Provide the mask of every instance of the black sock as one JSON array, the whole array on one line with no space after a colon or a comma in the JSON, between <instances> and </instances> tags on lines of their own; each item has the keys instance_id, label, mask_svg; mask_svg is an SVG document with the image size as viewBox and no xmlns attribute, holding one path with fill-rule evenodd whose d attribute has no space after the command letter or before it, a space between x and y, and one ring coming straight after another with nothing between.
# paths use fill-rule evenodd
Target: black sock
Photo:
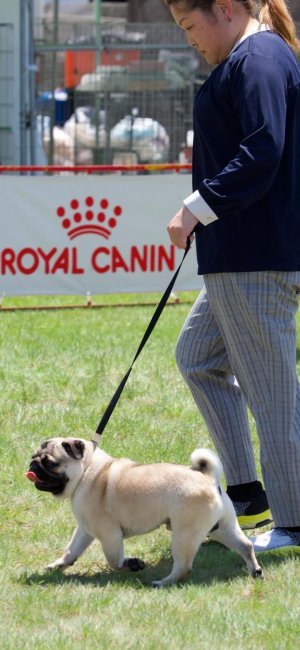
<instances>
[{"instance_id":1,"label":"black sock","mask_svg":"<svg viewBox=\"0 0 300 650\"><path fill-rule=\"evenodd\" d=\"M227 486L227 493L232 501L244 502L251 501L255 499L260 496L263 492L263 487L260 481L254 481L248 483L230 486L231 485Z\"/></svg>"}]
</instances>

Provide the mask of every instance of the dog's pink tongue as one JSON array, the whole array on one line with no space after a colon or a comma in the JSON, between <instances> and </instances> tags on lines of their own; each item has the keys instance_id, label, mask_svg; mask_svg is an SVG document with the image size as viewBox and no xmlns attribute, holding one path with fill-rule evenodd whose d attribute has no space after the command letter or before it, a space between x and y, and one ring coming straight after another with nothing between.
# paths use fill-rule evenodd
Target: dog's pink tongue
<instances>
[{"instance_id":1,"label":"dog's pink tongue","mask_svg":"<svg viewBox=\"0 0 300 650\"><path fill-rule=\"evenodd\" d=\"M30 480L35 483L37 482L41 482L39 478L37 476L33 471L29 471L25 473L25 476Z\"/></svg>"}]
</instances>

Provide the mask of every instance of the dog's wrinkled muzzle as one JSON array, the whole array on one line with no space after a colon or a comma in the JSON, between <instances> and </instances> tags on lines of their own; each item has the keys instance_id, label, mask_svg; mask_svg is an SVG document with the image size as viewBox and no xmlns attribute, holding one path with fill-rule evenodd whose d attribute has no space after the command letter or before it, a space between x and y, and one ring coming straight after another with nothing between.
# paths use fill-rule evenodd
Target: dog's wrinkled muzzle
<instances>
[{"instance_id":1,"label":"dog's wrinkled muzzle","mask_svg":"<svg viewBox=\"0 0 300 650\"><path fill-rule=\"evenodd\" d=\"M57 474L53 472L47 470L43 467L34 459L30 464L29 470L25 474L26 477L33 482L38 490L51 492L53 495L57 495L63 492L68 479L65 474Z\"/></svg>"}]
</instances>

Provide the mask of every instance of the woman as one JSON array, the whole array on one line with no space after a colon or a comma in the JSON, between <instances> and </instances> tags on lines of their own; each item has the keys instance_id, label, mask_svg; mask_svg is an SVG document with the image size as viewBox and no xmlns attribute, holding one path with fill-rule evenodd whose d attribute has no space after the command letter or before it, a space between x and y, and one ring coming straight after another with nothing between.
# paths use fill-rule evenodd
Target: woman
<instances>
[{"instance_id":1,"label":"woman","mask_svg":"<svg viewBox=\"0 0 300 650\"><path fill-rule=\"evenodd\" d=\"M270 505L275 527L253 538L255 551L300 545L300 395L296 371L295 318L300 280L300 69L295 53L299 46L293 21L283 0L261 0L258 20L254 0L166 0L175 21L185 32L189 43L210 63L216 66L196 96L194 109L193 190L168 226L169 237L175 246L184 249L188 237L195 231L199 273L204 275L205 289L196 302L181 332L177 347L178 365L206 422L224 466L228 493L234 503L241 526L249 529L271 521ZM247 414L247 404L253 413L260 442L260 457L266 493L257 477Z\"/></svg>"}]
</instances>

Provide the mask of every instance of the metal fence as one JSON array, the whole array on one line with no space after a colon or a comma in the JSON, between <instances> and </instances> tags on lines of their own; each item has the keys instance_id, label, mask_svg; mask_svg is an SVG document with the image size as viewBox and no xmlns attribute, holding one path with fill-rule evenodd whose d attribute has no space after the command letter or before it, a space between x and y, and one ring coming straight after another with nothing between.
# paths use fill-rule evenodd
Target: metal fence
<instances>
[{"instance_id":1,"label":"metal fence","mask_svg":"<svg viewBox=\"0 0 300 650\"><path fill-rule=\"evenodd\" d=\"M11 164L13 160L12 156L13 144L13 81L14 77L13 72L13 59L14 55L13 42L13 32L14 28L12 24L0 24L0 164Z\"/></svg>"},{"instance_id":2,"label":"metal fence","mask_svg":"<svg viewBox=\"0 0 300 650\"><path fill-rule=\"evenodd\" d=\"M35 45L39 70L37 82L37 121L48 164L97 164L156 163L188 161L191 153L192 104L195 93L199 86L208 75L211 68L188 47L184 36L175 24L130 24L120 19L98 25L94 22L64 22L57 25L55 34L52 24L46 21L35 26Z\"/></svg>"},{"instance_id":3,"label":"metal fence","mask_svg":"<svg viewBox=\"0 0 300 650\"><path fill-rule=\"evenodd\" d=\"M193 97L211 70L186 44L185 35L172 23L150 24L128 23L125 18L103 17L100 25L90 18L54 21L52 16L46 17L34 26L34 49L38 72L36 78L36 100L33 86L28 80L33 78L33 54L27 50L32 39L27 33L30 21L21 21L20 34L20 55L14 44L19 41L15 25L8 23L0 23L0 164L55 164L59 165L98 164L118 164L191 162ZM300 23L297 27L300 36Z\"/></svg>"}]
</instances>

